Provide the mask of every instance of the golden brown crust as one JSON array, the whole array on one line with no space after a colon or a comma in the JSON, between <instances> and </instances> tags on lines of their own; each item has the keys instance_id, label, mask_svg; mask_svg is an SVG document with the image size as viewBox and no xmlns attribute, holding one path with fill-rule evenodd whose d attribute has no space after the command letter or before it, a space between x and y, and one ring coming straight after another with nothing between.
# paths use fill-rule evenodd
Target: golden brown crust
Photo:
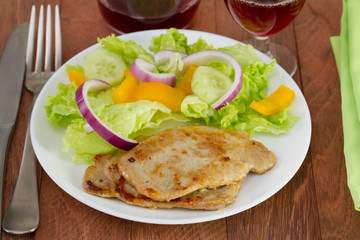
<instances>
[{"instance_id":1,"label":"golden brown crust","mask_svg":"<svg viewBox=\"0 0 360 240\"><path fill-rule=\"evenodd\" d=\"M137 191L143 195L157 201L169 201L183 196L200 189L209 188L215 188L221 186L234 184L240 181L251 171L258 173L263 173L272 168L275 162L275 155L260 143L249 139L249 134L239 131L230 131L211 127L201 126L189 126L185 127L179 127L163 131L149 138L129 151L119 159L118 167L121 174L131 185L136 186Z\"/></svg>"},{"instance_id":2,"label":"golden brown crust","mask_svg":"<svg viewBox=\"0 0 360 240\"><path fill-rule=\"evenodd\" d=\"M235 199L240 188L241 182L234 184L212 189L204 189L194 192L182 197L166 202L155 201L138 193L136 189L125 180L119 173L116 166L116 159L112 153L107 155L99 155L94 159L95 165L90 166L86 169L83 181L84 190L89 193L97 196L117 198L129 204L136 205L153 209L160 208L171 208L178 207L192 209L216 210L221 209L232 203Z\"/></svg>"}]
</instances>

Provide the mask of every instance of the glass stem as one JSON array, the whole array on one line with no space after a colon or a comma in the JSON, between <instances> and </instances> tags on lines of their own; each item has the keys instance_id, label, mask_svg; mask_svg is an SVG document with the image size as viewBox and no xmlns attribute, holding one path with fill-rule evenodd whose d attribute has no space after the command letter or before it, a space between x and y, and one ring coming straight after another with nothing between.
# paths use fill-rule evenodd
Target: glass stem
<instances>
[{"instance_id":1,"label":"glass stem","mask_svg":"<svg viewBox=\"0 0 360 240\"><path fill-rule=\"evenodd\" d=\"M269 37L264 37L254 36L253 46L260 51L272 59L273 57L273 56L270 51L270 41Z\"/></svg>"}]
</instances>

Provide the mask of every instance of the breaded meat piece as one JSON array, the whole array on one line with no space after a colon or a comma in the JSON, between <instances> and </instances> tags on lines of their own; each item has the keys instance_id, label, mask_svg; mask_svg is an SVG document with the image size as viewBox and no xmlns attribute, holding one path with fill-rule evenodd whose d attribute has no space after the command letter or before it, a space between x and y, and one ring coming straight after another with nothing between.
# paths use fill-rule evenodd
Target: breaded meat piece
<instances>
[{"instance_id":1,"label":"breaded meat piece","mask_svg":"<svg viewBox=\"0 0 360 240\"><path fill-rule=\"evenodd\" d=\"M231 131L212 127L202 126L188 126L165 130L150 137L123 155L118 162L118 166L120 173L130 184L136 188L139 193L156 201L169 201L183 196L201 189L214 188L221 186L235 184L240 181L251 171L257 173L263 173L272 168L275 163L275 155L259 142L250 139L249 134L241 131Z\"/></svg>"},{"instance_id":2,"label":"breaded meat piece","mask_svg":"<svg viewBox=\"0 0 360 240\"><path fill-rule=\"evenodd\" d=\"M117 155L109 154L105 155L99 155L94 158L95 165L90 166L86 169L83 181L83 186L85 191L91 194L103 197L115 198L115 197L127 203L153 209L160 208L171 208L178 207L192 209L216 210L221 209L234 202L239 190L241 186L241 182L234 184L211 189L202 189L194 192L182 197L169 201L161 202L153 200L138 193L136 189L131 185L120 175L116 164L118 159Z\"/></svg>"},{"instance_id":3,"label":"breaded meat piece","mask_svg":"<svg viewBox=\"0 0 360 240\"><path fill-rule=\"evenodd\" d=\"M105 197L109 198L116 197L116 185L115 180L119 180L121 176L118 170L117 166L117 162L111 162L117 159L113 158L110 158L111 154L102 154L100 155L96 155L93 159L95 164L90 166L87 168L83 177L83 183L82 183L84 190L88 193L90 193L98 196Z\"/></svg>"}]
</instances>

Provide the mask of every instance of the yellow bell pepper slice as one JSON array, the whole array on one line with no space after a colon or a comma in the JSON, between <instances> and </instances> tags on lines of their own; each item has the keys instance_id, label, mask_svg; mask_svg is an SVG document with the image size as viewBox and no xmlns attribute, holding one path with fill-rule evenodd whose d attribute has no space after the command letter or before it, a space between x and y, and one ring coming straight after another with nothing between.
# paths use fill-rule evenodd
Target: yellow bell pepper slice
<instances>
[{"instance_id":1,"label":"yellow bell pepper slice","mask_svg":"<svg viewBox=\"0 0 360 240\"><path fill-rule=\"evenodd\" d=\"M156 101L161 103L173 111L181 111L181 104L186 95L182 89L172 87L163 83L157 82L146 82L137 86L133 96L133 101L143 100Z\"/></svg>"},{"instance_id":2,"label":"yellow bell pepper slice","mask_svg":"<svg viewBox=\"0 0 360 240\"><path fill-rule=\"evenodd\" d=\"M112 92L111 91L111 96L115 104L131 102L132 100L132 96L137 88L138 84L136 79L130 71L128 68L125 72L125 78L121 84Z\"/></svg>"},{"instance_id":3,"label":"yellow bell pepper slice","mask_svg":"<svg viewBox=\"0 0 360 240\"><path fill-rule=\"evenodd\" d=\"M192 95L193 93L192 89L191 88L191 81L194 73L198 67L194 65L190 65L184 76L179 83L177 87L178 88L182 89L186 94L187 95Z\"/></svg>"},{"instance_id":4,"label":"yellow bell pepper slice","mask_svg":"<svg viewBox=\"0 0 360 240\"><path fill-rule=\"evenodd\" d=\"M258 102L254 101L250 104L250 107L260 113L264 115L271 115L276 113L280 111L286 107L292 102L295 97L295 94L293 90L283 85L280 86L280 87L269 96L266 98Z\"/></svg>"},{"instance_id":5,"label":"yellow bell pepper slice","mask_svg":"<svg viewBox=\"0 0 360 240\"><path fill-rule=\"evenodd\" d=\"M72 82L78 87L82 85L86 80L85 75L83 73L73 70L69 72L68 75L70 82Z\"/></svg>"},{"instance_id":6,"label":"yellow bell pepper slice","mask_svg":"<svg viewBox=\"0 0 360 240\"><path fill-rule=\"evenodd\" d=\"M146 82L139 85L136 79L128 68L125 72L125 78L123 82L111 93L112 98L115 104L133 102L141 100L157 101L163 104L167 107L173 111L181 111L181 104L186 95L182 89L172 87L163 83L157 82Z\"/></svg>"}]
</instances>

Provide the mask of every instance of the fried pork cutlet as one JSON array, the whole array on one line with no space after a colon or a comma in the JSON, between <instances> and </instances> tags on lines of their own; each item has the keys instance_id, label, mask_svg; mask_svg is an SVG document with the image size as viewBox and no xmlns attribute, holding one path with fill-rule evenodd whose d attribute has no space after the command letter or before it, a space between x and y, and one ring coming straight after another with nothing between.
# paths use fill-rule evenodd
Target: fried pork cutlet
<instances>
[{"instance_id":1,"label":"fried pork cutlet","mask_svg":"<svg viewBox=\"0 0 360 240\"><path fill-rule=\"evenodd\" d=\"M165 130L150 137L123 155L118 161L118 166L120 173L131 185L135 187L138 193L154 200L159 201L169 201L186 195L201 189L214 188L222 186L235 184L242 180L250 171L257 173L263 173L272 168L275 162L275 155L260 143L250 139L249 134L241 131L231 131L212 127L202 126L188 126Z\"/></svg>"},{"instance_id":2,"label":"fried pork cutlet","mask_svg":"<svg viewBox=\"0 0 360 240\"><path fill-rule=\"evenodd\" d=\"M95 195L103 197L120 199L127 203L153 209L158 208L171 208L178 207L192 209L216 210L221 209L232 203L235 199L241 186L241 181L231 185L210 189L202 189L194 192L187 195L170 201L164 202L155 201L138 193L135 187L129 184L120 174L117 167L118 154L108 154L104 155L99 155L94 158L95 165L90 166L86 169L83 181L83 186L86 192Z\"/></svg>"}]
</instances>

